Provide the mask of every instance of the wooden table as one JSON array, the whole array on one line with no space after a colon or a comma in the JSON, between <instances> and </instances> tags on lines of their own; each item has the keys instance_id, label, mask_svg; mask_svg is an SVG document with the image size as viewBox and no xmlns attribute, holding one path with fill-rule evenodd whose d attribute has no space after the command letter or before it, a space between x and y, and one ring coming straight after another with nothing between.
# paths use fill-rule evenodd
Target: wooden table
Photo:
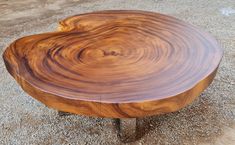
<instances>
[{"instance_id":1,"label":"wooden table","mask_svg":"<svg viewBox=\"0 0 235 145\"><path fill-rule=\"evenodd\" d=\"M3 56L6 67L10 73L27 93L49 107L54 108L60 111L90 116L94 116L114 118L121 118L119 121L121 134L125 134L125 137L133 138L136 126L136 118L160 114L177 111L192 102L213 80L222 57L222 51L215 39L208 34L191 25L169 16L156 13L141 11L114 10L112 11L103 11L77 15L67 18L59 23L59 31L33 35L21 38L13 42L6 50Z\"/></svg>"}]
</instances>

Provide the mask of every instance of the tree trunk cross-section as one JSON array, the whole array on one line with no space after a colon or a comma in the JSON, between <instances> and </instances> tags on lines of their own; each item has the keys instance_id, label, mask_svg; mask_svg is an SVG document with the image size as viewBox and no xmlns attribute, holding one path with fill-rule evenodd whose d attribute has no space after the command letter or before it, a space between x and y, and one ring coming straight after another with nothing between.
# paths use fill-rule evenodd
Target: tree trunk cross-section
<instances>
[{"instance_id":1,"label":"tree trunk cross-section","mask_svg":"<svg viewBox=\"0 0 235 145\"><path fill-rule=\"evenodd\" d=\"M222 57L222 50L218 45L215 39L207 33L202 31L196 27L169 16L151 12L137 11L118 10L116 11L105 11L95 12L73 16L61 21L58 30L59 31L28 36L19 39L10 44L3 55L6 67L8 71L25 91L33 97L50 107L54 108L60 111L84 115L114 118L131 118L148 116L166 113L176 111L190 103L212 82Z\"/></svg>"}]
</instances>

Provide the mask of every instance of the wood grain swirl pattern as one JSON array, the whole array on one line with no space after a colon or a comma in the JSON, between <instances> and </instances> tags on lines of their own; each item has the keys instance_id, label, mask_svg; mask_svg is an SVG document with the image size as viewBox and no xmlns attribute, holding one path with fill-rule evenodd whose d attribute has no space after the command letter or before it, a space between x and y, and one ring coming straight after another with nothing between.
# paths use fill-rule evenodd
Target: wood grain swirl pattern
<instances>
[{"instance_id":1,"label":"wood grain swirl pattern","mask_svg":"<svg viewBox=\"0 0 235 145\"><path fill-rule=\"evenodd\" d=\"M4 52L3 57L7 68L9 72L17 81L25 91L35 98L48 106L62 111L85 115L118 118L139 117L166 113L176 111L190 103L211 83L215 75L223 53L215 39L208 34L191 25L185 23L172 17L156 13L140 11L134 11L119 10L115 11L105 11L82 14L67 18L59 23L59 31L55 32L32 35L21 38L13 42Z\"/></svg>"}]
</instances>

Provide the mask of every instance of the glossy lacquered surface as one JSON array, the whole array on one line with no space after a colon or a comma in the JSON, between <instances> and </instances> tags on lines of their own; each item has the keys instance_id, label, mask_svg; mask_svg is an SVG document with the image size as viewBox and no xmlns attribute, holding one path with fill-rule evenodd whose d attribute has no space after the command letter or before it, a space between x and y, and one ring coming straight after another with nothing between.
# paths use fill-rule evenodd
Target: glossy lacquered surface
<instances>
[{"instance_id":1,"label":"glossy lacquered surface","mask_svg":"<svg viewBox=\"0 0 235 145\"><path fill-rule=\"evenodd\" d=\"M24 90L32 96L48 106L62 111L92 116L110 117L114 118L137 117L166 113L176 111L190 103L212 82L222 57L222 51L215 39L206 33L193 26L172 17L156 13L140 11L102 11L73 16L61 21L59 27L59 31L55 32L32 35L21 38L12 43L6 50L3 56L6 66L10 74L14 77Z\"/></svg>"}]
</instances>

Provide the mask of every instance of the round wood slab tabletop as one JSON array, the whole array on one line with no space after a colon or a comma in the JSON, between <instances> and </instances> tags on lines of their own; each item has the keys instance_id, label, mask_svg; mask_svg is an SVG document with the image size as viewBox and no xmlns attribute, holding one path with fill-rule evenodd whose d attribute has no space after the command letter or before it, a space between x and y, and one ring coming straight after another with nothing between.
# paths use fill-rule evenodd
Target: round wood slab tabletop
<instances>
[{"instance_id":1,"label":"round wood slab tabletop","mask_svg":"<svg viewBox=\"0 0 235 145\"><path fill-rule=\"evenodd\" d=\"M190 103L211 83L215 75L223 54L222 50L213 37L197 28L173 17L157 13L141 11L117 10L87 13L73 16L61 21L59 26L58 31L27 36L14 41L5 51L3 55L6 67L10 73L27 93L48 106L61 111L84 115L117 118L125 118L140 117L166 113L176 111Z\"/></svg>"}]
</instances>

